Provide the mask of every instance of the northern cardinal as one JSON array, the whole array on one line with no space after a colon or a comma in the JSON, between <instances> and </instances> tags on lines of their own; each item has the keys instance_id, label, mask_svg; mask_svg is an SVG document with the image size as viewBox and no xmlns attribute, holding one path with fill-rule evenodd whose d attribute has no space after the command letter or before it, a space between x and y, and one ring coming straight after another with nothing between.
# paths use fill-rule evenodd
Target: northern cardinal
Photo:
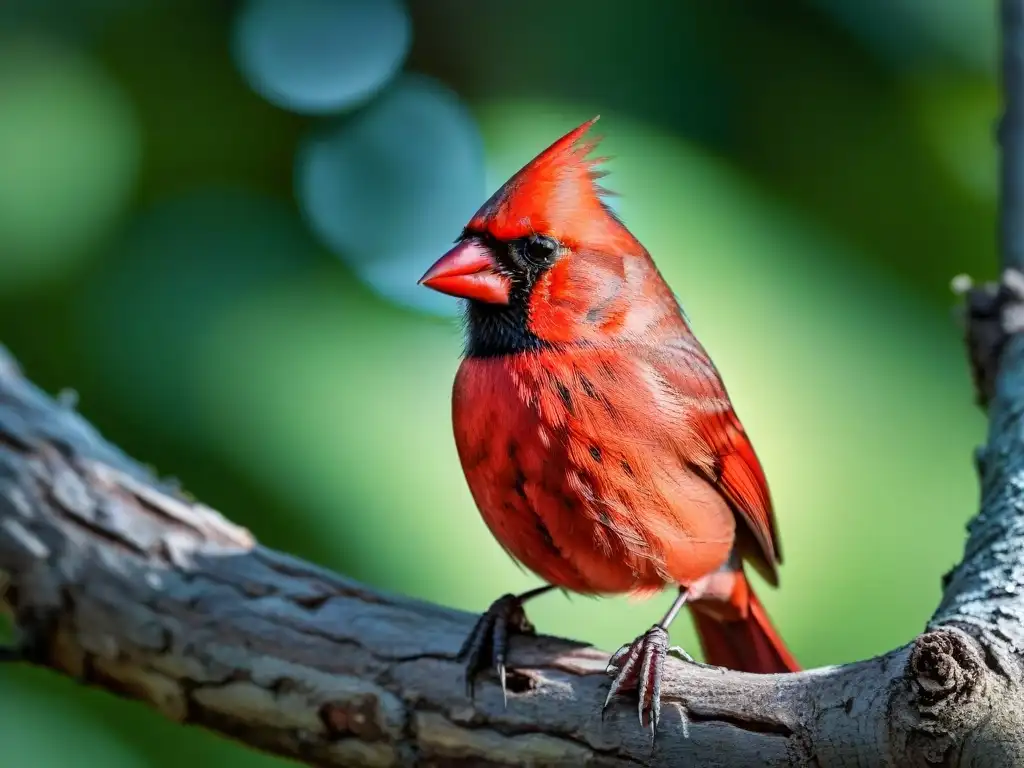
<instances>
[{"instance_id":1,"label":"northern cardinal","mask_svg":"<svg viewBox=\"0 0 1024 768\"><path fill-rule=\"evenodd\" d=\"M684 604L691 609L708 664L757 673L798 671L798 665L777 634L743 573L746 559L775 586L781 555L765 476L718 373L648 253L604 202L596 166L605 159L588 159L597 142L583 139L596 117L556 141L509 180L474 215L452 248L419 281L434 290L466 299L467 347L454 383L452 408L457 449L471 493L489 529L510 555L548 582L546 586L499 598L479 620L460 651L471 696L475 673L493 664L504 691L509 633L532 631L522 603L555 587L579 593L649 595L670 584L679 592L665 618L613 655L607 671L613 678L604 708L616 694L637 689L641 727L656 729L660 711L660 684L665 655L679 650L668 646L668 627Z\"/></svg>"}]
</instances>

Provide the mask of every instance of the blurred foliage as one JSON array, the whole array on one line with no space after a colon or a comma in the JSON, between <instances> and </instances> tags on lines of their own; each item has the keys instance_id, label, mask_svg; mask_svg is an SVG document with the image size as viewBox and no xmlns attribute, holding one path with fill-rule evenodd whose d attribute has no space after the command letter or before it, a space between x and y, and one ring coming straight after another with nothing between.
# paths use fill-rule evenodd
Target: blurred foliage
<instances>
[{"instance_id":1,"label":"blurred foliage","mask_svg":"<svg viewBox=\"0 0 1024 768\"><path fill-rule=\"evenodd\" d=\"M515 169L571 126L601 112L615 206L658 261L721 369L771 478L786 556L781 589L760 591L797 656L807 665L845 662L884 651L918 632L938 600L940 574L957 560L977 491L969 450L983 435L950 309L949 278L961 270L989 278L995 268L994 0L849 0L682 2L390 0L264 0L219 4L196 0L9 0L0 9L0 338L48 390L76 386L84 413L126 451L170 474L266 541L376 585L471 610L537 582L514 566L487 533L465 487L451 435L449 396L461 342L455 305L414 285L480 202ZM5 765L257 765L279 762L39 671L0 668L0 743ZM539 628L614 648L651 624L668 601L586 600L554 595L530 606ZM692 649L696 639L684 619L673 638Z\"/></svg>"}]
</instances>

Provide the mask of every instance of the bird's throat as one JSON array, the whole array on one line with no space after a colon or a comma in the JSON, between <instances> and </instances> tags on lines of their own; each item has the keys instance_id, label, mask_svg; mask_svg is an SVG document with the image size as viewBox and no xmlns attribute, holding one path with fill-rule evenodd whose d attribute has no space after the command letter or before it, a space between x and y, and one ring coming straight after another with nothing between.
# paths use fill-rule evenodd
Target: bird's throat
<instances>
[{"instance_id":1,"label":"bird's throat","mask_svg":"<svg viewBox=\"0 0 1024 768\"><path fill-rule=\"evenodd\" d=\"M530 331L527 305L526 302L513 300L509 305L498 305L475 301L469 301L466 309L467 339L466 356L474 358L489 358L545 348L545 342Z\"/></svg>"}]
</instances>

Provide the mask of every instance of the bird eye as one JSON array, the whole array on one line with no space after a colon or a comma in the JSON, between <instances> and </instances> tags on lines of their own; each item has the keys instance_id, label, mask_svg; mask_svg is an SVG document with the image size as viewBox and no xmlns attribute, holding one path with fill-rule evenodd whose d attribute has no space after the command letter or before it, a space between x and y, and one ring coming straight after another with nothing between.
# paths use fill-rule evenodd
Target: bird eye
<instances>
[{"instance_id":1,"label":"bird eye","mask_svg":"<svg viewBox=\"0 0 1024 768\"><path fill-rule=\"evenodd\" d=\"M532 235L524 239L524 247L523 249L528 260L538 266L543 266L548 264L557 252L559 247L558 243L552 238L542 235Z\"/></svg>"}]
</instances>

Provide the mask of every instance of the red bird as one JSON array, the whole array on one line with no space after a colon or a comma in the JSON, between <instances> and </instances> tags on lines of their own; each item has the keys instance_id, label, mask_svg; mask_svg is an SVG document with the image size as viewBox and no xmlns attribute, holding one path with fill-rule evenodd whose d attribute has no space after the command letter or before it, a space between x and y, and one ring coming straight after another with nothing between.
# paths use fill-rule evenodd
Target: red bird
<instances>
[{"instance_id":1,"label":"red bird","mask_svg":"<svg viewBox=\"0 0 1024 768\"><path fill-rule=\"evenodd\" d=\"M748 561L775 586L781 556L766 478L719 375L648 253L603 201L596 161L587 157L597 143L583 140L596 117L556 141L499 189L470 220L454 247L430 268L420 282L437 291L467 299L467 347L453 387L453 420L457 449L472 495L488 527L508 553L547 582L547 586L498 599L477 624L461 650L471 695L475 673L493 664L504 690L508 632L533 631L522 608L524 601L556 587L584 594L652 594L666 585L678 586L678 595L664 619L613 655L608 670L613 679L605 707L617 693L637 688L641 726L658 727L661 669L669 650L668 627L684 604L691 609L708 663L760 674L800 669L777 634L744 575L743 562Z\"/></svg>"}]
</instances>

